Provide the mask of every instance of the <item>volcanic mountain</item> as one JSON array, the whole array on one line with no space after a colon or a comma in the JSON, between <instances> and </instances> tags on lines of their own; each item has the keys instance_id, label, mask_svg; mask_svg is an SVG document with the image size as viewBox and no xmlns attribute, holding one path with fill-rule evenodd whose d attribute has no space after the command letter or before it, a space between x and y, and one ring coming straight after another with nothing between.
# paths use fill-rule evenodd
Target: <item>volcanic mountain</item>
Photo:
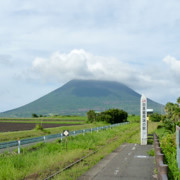
<instances>
[{"instance_id":1,"label":"volcanic mountain","mask_svg":"<svg viewBox=\"0 0 180 180\"><path fill-rule=\"evenodd\" d=\"M126 111L131 114L140 114L140 99L141 95L136 92L122 83L111 81L86 80L72 80L67 83L63 86L44 96L30 103L19 108L4 112L0 114L1 117L31 117L33 113L40 115L49 115L53 114L60 115L85 115L88 110L103 111L112 108L117 108L122 109ZM157 112L161 112L163 105L160 104L148 99L148 108L152 108Z\"/></svg>"}]
</instances>

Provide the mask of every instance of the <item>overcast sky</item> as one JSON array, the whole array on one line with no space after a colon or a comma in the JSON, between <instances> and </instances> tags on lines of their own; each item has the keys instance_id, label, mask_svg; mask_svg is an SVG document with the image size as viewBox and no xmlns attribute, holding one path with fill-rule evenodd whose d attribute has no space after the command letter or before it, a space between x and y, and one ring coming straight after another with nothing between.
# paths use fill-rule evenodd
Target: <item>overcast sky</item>
<instances>
[{"instance_id":1,"label":"overcast sky","mask_svg":"<svg viewBox=\"0 0 180 180\"><path fill-rule=\"evenodd\" d=\"M91 79L110 80L122 82L135 90L160 103L175 102L180 95L180 0L92 0L90 1L80 0L5 0L0 2L0 108L0 112L12 109L28 103L58 88L70 80L75 79Z\"/></svg>"}]
</instances>

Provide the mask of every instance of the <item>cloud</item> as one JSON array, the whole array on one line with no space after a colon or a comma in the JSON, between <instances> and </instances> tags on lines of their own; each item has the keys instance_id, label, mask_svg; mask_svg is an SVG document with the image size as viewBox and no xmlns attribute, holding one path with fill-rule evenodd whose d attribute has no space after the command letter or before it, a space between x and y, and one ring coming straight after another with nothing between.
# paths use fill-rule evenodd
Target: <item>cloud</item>
<instances>
[{"instance_id":1,"label":"cloud","mask_svg":"<svg viewBox=\"0 0 180 180\"><path fill-rule=\"evenodd\" d=\"M12 64L12 60L10 55L2 54L0 54L0 65L11 66Z\"/></svg>"},{"instance_id":2,"label":"cloud","mask_svg":"<svg viewBox=\"0 0 180 180\"><path fill-rule=\"evenodd\" d=\"M167 56L163 59L163 63L164 62L168 65L170 70L173 75L179 79L180 79L180 60L177 60L176 58L169 55Z\"/></svg>"},{"instance_id":3,"label":"cloud","mask_svg":"<svg viewBox=\"0 0 180 180\"><path fill-rule=\"evenodd\" d=\"M133 66L129 63L113 57L97 56L90 53L82 49L75 49L70 52L65 54L66 53L54 52L48 59L38 57L33 60L31 71L31 77L36 79L40 79L44 82L50 82L52 81L64 83L70 80L75 79L90 79L105 80L109 80L118 81L126 84L133 88L138 89L146 89L151 88L157 86L163 86L167 85L168 78L161 78L167 76L162 70L160 66L155 67L148 64L141 66Z\"/></svg>"},{"instance_id":4,"label":"cloud","mask_svg":"<svg viewBox=\"0 0 180 180\"><path fill-rule=\"evenodd\" d=\"M118 60L118 59L110 57L96 56L90 53L89 53L82 49L76 49L66 54L60 53L59 52L53 53L51 57L47 59L43 58L35 58L35 59L32 64L32 71L34 72L46 80L54 80L62 82L70 80L79 78L80 79L95 79L116 80L124 82L125 81L133 79L135 70L128 64Z\"/></svg>"}]
</instances>

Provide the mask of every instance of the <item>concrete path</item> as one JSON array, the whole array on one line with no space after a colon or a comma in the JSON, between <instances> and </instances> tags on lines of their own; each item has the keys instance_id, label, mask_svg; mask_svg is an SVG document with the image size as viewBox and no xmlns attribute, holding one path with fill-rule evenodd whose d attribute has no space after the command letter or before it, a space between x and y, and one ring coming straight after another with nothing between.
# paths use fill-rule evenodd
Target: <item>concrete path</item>
<instances>
[{"instance_id":1,"label":"concrete path","mask_svg":"<svg viewBox=\"0 0 180 180\"><path fill-rule=\"evenodd\" d=\"M124 180L154 180L153 176L154 172L154 157L150 156L148 156L147 152L152 149L152 145L147 145L143 146L136 144L123 144L113 152L102 160L96 165L79 178L78 180L92 180L90 179L97 180L119 180L117 179Z\"/></svg>"}]
</instances>

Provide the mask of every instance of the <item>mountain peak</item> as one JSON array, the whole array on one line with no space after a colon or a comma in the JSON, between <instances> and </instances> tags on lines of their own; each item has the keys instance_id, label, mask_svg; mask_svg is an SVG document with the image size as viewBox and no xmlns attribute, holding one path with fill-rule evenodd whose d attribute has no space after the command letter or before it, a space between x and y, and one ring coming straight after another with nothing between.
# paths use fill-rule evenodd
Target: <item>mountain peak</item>
<instances>
[{"instance_id":1,"label":"mountain peak","mask_svg":"<svg viewBox=\"0 0 180 180\"><path fill-rule=\"evenodd\" d=\"M139 114L140 100L141 95L136 92L127 86L121 83L113 81L86 80L75 79L70 81L61 87L33 102L19 108L6 112L0 114L0 116L9 117L30 117L33 113L47 115L51 114L70 115L74 114L79 115L85 115L87 111L91 109L99 111L103 111L112 108L117 108L122 109L132 114ZM156 109L158 112L162 106L154 101L148 100L148 104L149 108Z\"/></svg>"}]
</instances>

